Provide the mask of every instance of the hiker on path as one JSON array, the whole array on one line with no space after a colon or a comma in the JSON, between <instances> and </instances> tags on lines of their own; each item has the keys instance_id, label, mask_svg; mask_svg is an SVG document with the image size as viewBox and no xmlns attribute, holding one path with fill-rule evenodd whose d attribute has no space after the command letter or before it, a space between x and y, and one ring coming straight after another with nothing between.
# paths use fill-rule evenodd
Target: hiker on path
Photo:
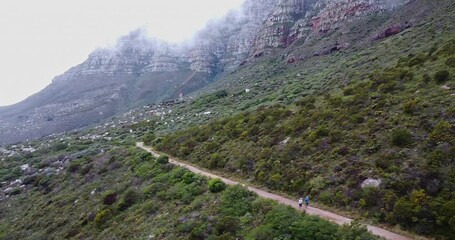
<instances>
[{"instance_id":1,"label":"hiker on path","mask_svg":"<svg viewBox=\"0 0 455 240\"><path fill-rule=\"evenodd\" d=\"M301 208L303 204L303 198L301 198L298 200L299 208Z\"/></svg>"},{"instance_id":2,"label":"hiker on path","mask_svg":"<svg viewBox=\"0 0 455 240\"><path fill-rule=\"evenodd\" d=\"M309 196L306 196L305 200L305 204L306 208L308 208L309 202Z\"/></svg>"}]
</instances>

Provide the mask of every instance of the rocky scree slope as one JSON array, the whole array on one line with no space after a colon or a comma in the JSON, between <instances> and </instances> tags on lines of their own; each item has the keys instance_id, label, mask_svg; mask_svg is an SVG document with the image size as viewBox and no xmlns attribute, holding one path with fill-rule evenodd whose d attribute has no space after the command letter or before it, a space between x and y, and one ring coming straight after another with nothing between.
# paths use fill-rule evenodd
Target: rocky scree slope
<instances>
[{"instance_id":1,"label":"rocky scree slope","mask_svg":"<svg viewBox=\"0 0 455 240\"><path fill-rule=\"evenodd\" d=\"M175 45L146 38L139 29L119 39L116 48L99 49L90 54L87 60L81 64L54 78L51 84L42 91L15 105L0 109L0 144L6 144L82 127L106 119L133 107L186 95L209 84L215 79L220 78L224 73L234 71L241 65L254 64L257 58L304 44L321 45L315 39L339 30L344 24L367 15L378 14L396 9L405 4L406 0L264 0L247 0L240 10L233 11L220 20L209 23L206 28L200 31L190 43ZM287 62L291 63L299 60L349 47L351 43L347 41L342 43L336 42L318 52L299 52L289 55ZM376 35L378 39L400 32L406 26L400 23Z\"/></svg>"}]
</instances>

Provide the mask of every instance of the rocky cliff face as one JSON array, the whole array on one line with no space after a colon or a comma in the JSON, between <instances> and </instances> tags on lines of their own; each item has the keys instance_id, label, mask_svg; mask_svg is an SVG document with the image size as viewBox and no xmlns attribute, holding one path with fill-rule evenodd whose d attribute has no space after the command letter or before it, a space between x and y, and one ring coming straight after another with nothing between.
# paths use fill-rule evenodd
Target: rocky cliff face
<instances>
[{"instance_id":1,"label":"rocky cliff face","mask_svg":"<svg viewBox=\"0 0 455 240\"><path fill-rule=\"evenodd\" d=\"M129 108L187 94L208 84L221 73L236 70L241 64L247 64L264 55L285 49L291 46L308 42L316 42L319 36L335 31L346 23L373 14L377 14L401 7L408 0L246 0L242 8L231 12L221 19L210 23L194 37L191 43L178 46L145 37L140 30L134 31L118 40L117 44L114 48L99 49L90 54L86 61L55 78L49 86L41 92L20 103L0 110L0 144L14 142L81 127L112 116ZM386 33L374 38L378 39L393 35ZM338 44L334 47L349 46L349 43ZM287 62L297 61L293 58Z\"/></svg>"},{"instance_id":2,"label":"rocky cliff face","mask_svg":"<svg viewBox=\"0 0 455 240\"><path fill-rule=\"evenodd\" d=\"M326 33L330 30L335 30L347 22L357 18L371 14L392 10L405 4L408 0L279 0L277 4L268 15L257 36L253 47L250 56L259 57L265 54L269 54L274 48L284 48L299 40L303 40L301 43L315 33Z\"/></svg>"}]
</instances>

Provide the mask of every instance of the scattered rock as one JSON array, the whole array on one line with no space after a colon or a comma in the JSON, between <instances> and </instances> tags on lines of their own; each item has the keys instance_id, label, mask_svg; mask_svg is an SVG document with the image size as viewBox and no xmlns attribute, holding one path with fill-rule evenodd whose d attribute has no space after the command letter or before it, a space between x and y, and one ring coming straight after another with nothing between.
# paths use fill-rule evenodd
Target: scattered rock
<instances>
[{"instance_id":1,"label":"scattered rock","mask_svg":"<svg viewBox=\"0 0 455 240\"><path fill-rule=\"evenodd\" d=\"M292 56L287 59L287 63L290 64L295 63L297 61L295 57Z\"/></svg>"},{"instance_id":2,"label":"scattered rock","mask_svg":"<svg viewBox=\"0 0 455 240\"><path fill-rule=\"evenodd\" d=\"M292 138L288 137L287 138L279 143L281 145L287 145L287 144L290 140Z\"/></svg>"},{"instance_id":3,"label":"scattered rock","mask_svg":"<svg viewBox=\"0 0 455 240\"><path fill-rule=\"evenodd\" d=\"M14 190L14 188L10 187L9 187L5 189L4 192L4 193L8 195L12 193Z\"/></svg>"},{"instance_id":4,"label":"scattered rock","mask_svg":"<svg viewBox=\"0 0 455 240\"><path fill-rule=\"evenodd\" d=\"M21 165L20 167L22 171L26 171L30 168L29 165L30 164L23 164L25 165Z\"/></svg>"},{"instance_id":5,"label":"scattered rock","mask_svg":"<svg viewBox=\"0 0 455 240\"><path fill-rule=\"evenodd\" d=\"M382 182L382 180L378 179L373 179L369 178L369 179L364 180L361 185L362 188L369 187L379 187Z\"/></svg>"},{"instance_id":6,"label":"scattered rock","mask_svg":"<svg viewBox=\"0 0 455 240\"><path fill-rule=\"evenodd\" d=\"M444 85L440 87L445 90L449 90L452 88L447 85Z\"/></svg>"}]
</instances>

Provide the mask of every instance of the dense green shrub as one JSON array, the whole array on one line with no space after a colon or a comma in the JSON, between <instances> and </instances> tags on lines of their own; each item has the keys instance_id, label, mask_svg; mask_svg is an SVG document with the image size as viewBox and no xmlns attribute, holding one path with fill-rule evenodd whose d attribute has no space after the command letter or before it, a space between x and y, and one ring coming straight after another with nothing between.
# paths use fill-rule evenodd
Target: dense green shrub
<instances>
[{"instance_id":1,"label":"dense green shrub","mask_svg":"<svg viewBox=\"0 0 455 240\"><path fill-rule=\"evenodd\" d=\"M104 225L112 216L112 211L109 209L104 209L102 210L96 214L95 219L94 217L94 222L96 226L100 227Z\"/></svg>"},{"instance_id":2,"label":"dense green shrub","mask_svg":"<svg viewBox=\"0 0 455 240\"><path fill-rule=\"evenodd\" d=\"M143 178L147 178L151 176L153 176L152 175L154 168L153 164L149 162L148 162L140 165L135 171L136 175L139 177Z\"/></svg>"},{"instance_id":3,"label":"dense green shrub","mask_svg":"<svg viewBox=\"0 0 455 240\"><path fill-rule=\"evenodd\" d=\"M186 184L190 184L197 180L198 176L192 172L187 171L187 173L186 171L182 177L182 182Z\"/></svg>"},{"instance_id":4,"label":"dense green shrub","mask_svg":"<svg viewBox=\"0 0 455 240\"><path fill-rule=\"evenodd\" d=\"M306 216L306 217L290 225L290 229L293 239L301 239L324 240L330 240L334 239L338 232L338 226L330 222L324 221L319 218L310 216Z\"/></svg>"},{"instance_id":5,"label":"dense green shrub","mask_svg":"<svg viewBox=\"0 0 455 240\"><path fill-rule=\"evenodd\" d=\"M450 55L454 55L455 53L455 39L450 39L452 40L447 41L441 48L438 52L439 55L449 56Z\"/></svg>"},{"instance_id":6,"label":"dense green shrub","mask_svg":"<svg viewBox=\"0 0 455 240\"><path fill-rule=\"evenodd\" d=\"M142 152L141 152L139 156L142 161L151 161L153 158L152 154L150 152L146 152L144 151Z\"/></svg>"},{"instance_id":7,"label":"dense green shrub","mask_svg":"<svg viewBox=\"0 0 455 240\"><path fill-rule=\"evenodd\" d=\"M214 178L209 181L208 186L209 190L213 193L219 192L223 191L226 187L226 185L222 180L218 178Z\"/></svg>"},{"instance_id":8,"label":"dense green shrub","mask_svg":"<svg viewBox=\"0 0 455 240\"><path fill-rule=\"evenodd\" d=\"M450 57L446 60L445 64L450 67L455 67L455 57Z\"/></svg>"},{"instance_id":9,"label":"dense green shrub","mask_svg":"<svg viewBox=\"0 0 455 240\"><path fill-rule=\"evenodd\" d=\"M336 237L336 239L343 240L374 240L377 238L375 237L369 233L365 225L360 224L360 222L355 220L354 221L350 223L352 224L344 225L340 228L339 232Z\"/></svg>"},{"instance_id":10,"label":"dense green shrub","mask_svg":"<svg viewBox=\"0 0 455 240\"><path fill-rule=\"evenodd\" d=\"M117 193L114 191L105 191L107 192L103 193L102 200L103 204L107 205L111 205L117 201Z\"/></svg>"},{"instance_id":11,"label":"dense green shrub","mask_svg":"<svg viewBox=\"0 0 455 240\"><path fill-rule=\"evenodd\" d=\"M156 136L152 133L148 133L146 134L142 137L142 141L143 141L145 145L149 146L152 145L152 144L156 138Z\"/></svg>"},{"instance_id":12,"label":"dense green shrub","mask_svg":"<svg viewBox=\"0 0 455 240\"><path fill-rule=\"evenodd\" d=\"M136 190L132 189L127 189L122 198L118 204L117 207L118 210L123 211L127 209L141 200L141 196Z\"/></svg>"},{"instance_id":13,"label":"dense green shrub","mask_svg":"<svg viewBox=\"0 0 455 240\"><path fill-rule=\"evenodd\" d=\"M454 140L454 136L455 134L452 126L449 122L445 121L441 121L435 126L433 130L430 134L430 140L434 141L435 142L449 142Z\"/></svg>"},{"instance_id":14,"label":"dense green shrub","mask_svg":"<svg viewBox=\"0 0 455 240\"><path fill-rule=\"evenodd\" d=\"M434 217L432 212L429 211L430 203L430 198L423 189L419 190L413 190L408 197L403 197L397 200L393 209L393 220L397 223L399 223L406 227L411 228L420 233L424 233L428 231L429 223L430 225L433 217ZM415 218L419 218L418 222Z\"/></svg>"},{"instance_id":15,"label":"dense green shrub","mask_svg":"<svg viewBox=\"0 0 455 240\"><path fill-rule=\"evenodd\" d=\"M392 132L391 141L392 145L400 147L406 147L410 146L413 142L413 137L410 131L406 129L397 129Z\"/></svg>"},{"instance_id":16,"label":"dense green shrub","mask_svg":"<svg viewBox=\"0 0 455 240\"><path fill-rule=\"evenodd\" d=\"M225 216L244 216L247 212L251 212L252 208L252 203L256 196L256 195L240 185L236 185L226 189L222 194L220 207L219 210L220 213Z\"/></svg>"},{"instance_id":17,"label":"dense green shrub","mask_svg":"<svg viewBox=\"0 0 455 240\"><path fill-rule=\"evenodd\" d=\"M425 84L428 84L431 80L431 76L429 74L425 73L424 75L423 73L422 80Z\"/></svg>"},{"instance_id":18,"label":"dense green shrub","mask_svg":"<svg viewBox=\"0 0 455 240\"><path fill-rule=\"evenodd\" d=\"M266 215L263 223L256 229L252 233L251 239L290 239L292 236L292 232L291 228L292 224L299 220L299 215L295 214L295 210L291 207L282 205L275 205Z\"/></svg>"},{"instance_id":19,"label":"dense green shrub","mask_svg":"<svg viewBox=\"0 0 455 240\"><path fill-rule=\"evenodd\" d=\"M418 65L422 65L426 60L426 55L424 53L420 53L418 54L409 61L409 67L417 66Z\"/></svg>"},{"instance_id":20,"label":"dense green shrub","mask_svg":"<svg viewBox=\"0 0 455 240\"><path fill-rule=\"evenodd\" d=\"M142 211L146 213L147 214L152 214L156 213L159 209L159 207L155 202L150 200L150 201L145 202L142 206Z\"/></svg>"},{"instance_id":21,"label":"dense green shrub","mask_svg":"<svg viewBox=\"0 0 455 240\"><path fill-rule=\"evenodd\" d=\"M75 172L79 171L82 165L79 161L72 161L69 166L67 171L71 173L75 173Z\"/></svg>"},{"instance_id":22,"label":"dense green shrub","mask_svg":"<svg viewBox=\"0 0 455 240\"><path fill-rule=\"evenodd\" d=\"M166 155L162 155L160 156L156 159L156 161L157 163L162 164L167 164L169 161L169 157Z\"/></svg>"},{"instance_id":23,"label":"dense green shrub","mask_svg":"<svg viewBox=\"0 0 455 240\"><path fill-rule=\"evenodd\" d=\"M403 111L406 115L407 114L411 115L418 110L418 105L419 101L415 99L411 100L410 100L404 103L403 104Z\"/></svg>"},{"instance_id":24,"label":"dense green shrub","mask_svg":"<svg viewBox=\"0 0 455 240\"><path fill-rule=\"evenodd\" d=\"M442 83L446 82L449 78L450 77L450 73L446 70L441 70L437 72L436 72L434 76L434 80L438 83Z\"/></svg>"},{"instance_id":25,"label":"dense green shrub","mask_svg":"<svg viewBox=\"0 0 455 240\"><path fill-rule=\"evenodd\" d=\"M229 233L235 234L236 233L240 230L241 226L241 223L239 218L230 216L225 216L220 219L215 227L215 228L217 235L223 235Z\"/></svg>"}]
</instances>

